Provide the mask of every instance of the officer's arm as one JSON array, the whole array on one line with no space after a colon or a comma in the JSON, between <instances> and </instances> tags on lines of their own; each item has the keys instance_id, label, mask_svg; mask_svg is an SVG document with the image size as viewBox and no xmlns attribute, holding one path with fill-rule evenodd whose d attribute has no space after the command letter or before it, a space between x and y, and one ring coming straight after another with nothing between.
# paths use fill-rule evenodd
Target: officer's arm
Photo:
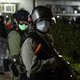
<instances>
[{"instance_id":1,"label":"officer's arm","mask_svg":"<svg viewBox=\"0 0 80 80\"><path fill-rule=\"evenodd\" d=\"M19 34L17 34L19 33L15 31L11 31L8 36L8 41L10 53L11 57L12 56L16 55L20 53L20 41L21 39Z\"/></svg>"},{"instance_id":2,"label":"officer's arm","mask_svg":"<svg viewBox=\"0 0 80 80\"><path fill-rule=\"evenodd\" d=\"M22 46L21 50L21 54L24 65L25 64L27 72L27 76L29 76L28 72L30 72L32 63L32 61L35 61L33 59L37 58L36 57L35 52L34 54L35 47L35 43L32 42L32 39L29 38L27 39L26 40Z\"/></svg>"}]
</instances>

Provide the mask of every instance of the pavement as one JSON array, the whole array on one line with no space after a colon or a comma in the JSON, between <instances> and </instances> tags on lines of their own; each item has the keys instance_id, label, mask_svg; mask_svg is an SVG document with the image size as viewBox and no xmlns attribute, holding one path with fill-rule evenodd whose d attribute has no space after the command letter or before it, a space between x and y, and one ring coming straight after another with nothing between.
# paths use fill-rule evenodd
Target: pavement
<instances>
[{"instance_id":1,"label":"pavement","mask_svg":"<svg viewBox=\"0 0 80 80\"><path fill-rule=\"evenodd\" d=\"M12 80L12 76L11 72L5 72L4 74L0 74L0 80Z\"/></svg>"}]
</instances>

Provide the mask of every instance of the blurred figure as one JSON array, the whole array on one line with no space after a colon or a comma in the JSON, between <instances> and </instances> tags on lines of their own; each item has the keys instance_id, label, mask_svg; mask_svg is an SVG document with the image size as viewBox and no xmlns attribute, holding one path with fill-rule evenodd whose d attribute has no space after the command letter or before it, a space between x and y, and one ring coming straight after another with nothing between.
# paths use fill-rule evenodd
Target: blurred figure
<instances>
[{"instance_id":1,"label":"blurred figure","mask_svg":"<svg viewBox=\"0 0 80 80\"><path fill-rule=\"evenodd\" d=\"M29 28L28 26L29 22L28 24L28 18L29 12L25 10L18 10L17 12L13 14L14 21L12 30L9 32L8 37L9 51L10 49L10 55L12 62L12 66L11 67L13 72L14 78L16 80L16 79L20 79L20 72L22 75L22 73L19 67L22 65L24 65L22 62L21 55L20 57L21 51L22 50L20 50L22 45L27 37L28 36L28 32ZM26 75L26 70L25 73ZM26 76L25 74L24 76Z\"/></svg>"},{"instance_id":2,"label":"blurred figure","mask_svg":"<svg viewBox=\"0 0 80 80\"><path fill-rule=\"evenodd\" d=\"M7 29L4 23L4 16L0 16L0 37L7 38Z\"/></svg>"},{"instance_id":3,"label":"blurred figure","mask_svg":"<svg viewBox=\"0 0 80 80\"><path fill-rule=\"evenodd\" d=\"M10 73L10 69L9 69L9 60L8 59L9 57L8 43L7 43L7 29L4 23L4 16L0 16L0 80L7 80L7 79L11 79L12 78ZM6 76L8 76L8 78ZM6 78L5 77L6 77Z\"/></svg>"},{"instance_id":4,"label":"blurred figure","mask_svg":"<svg viewBox=\"0 0 80 80\"><path fill-rule=\"evenodd\" d=\"M7 30L8 33L12 28L13 27L12 24L10 16L6 15L5 18L5 22L4 22L6 26Z\"/></svg>"},{"instance_id":5,"label":"blurred figure","mask_svg":"<svg viewBox=\"0 0 80 80\"><path fill-rule=\"evenodd\" d=\"M21 43L24 42L24 41L26 36L27 36L28 32L28 18L29 12L28 12L24 10L21 10L17 11L14 18L16 21L15 23L14 21L15 27L14 29L14 24L12 29L9 33L8 36L8 40L10 52L10 55L13 56L19 54L20 52ZM16 29L17 27L17 31ZM23 39L24 39L23 41L22 39ZM22 38L22 37L23 37L24 38Z\"/></svg>"}]
</instances>

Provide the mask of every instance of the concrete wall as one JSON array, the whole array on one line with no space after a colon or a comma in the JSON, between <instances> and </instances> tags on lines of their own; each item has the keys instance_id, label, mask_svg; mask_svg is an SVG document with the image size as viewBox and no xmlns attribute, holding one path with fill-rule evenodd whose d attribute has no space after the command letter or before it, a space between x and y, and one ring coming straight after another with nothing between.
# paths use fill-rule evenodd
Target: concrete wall
<instances>
[{"instance_id":1,"label":"concrete wall","mask_svg":"<svg viewBox=\"0 0 80 80\"><path fill-rule=\"evenodd\" d=\"M23 8L29 11L30 13L32 11L33 7L33 0L0 0L0 2L5 3L19 3L18 9Z\"/></svg>"},{"instance_id":2,"label":"concrete wall","mask_svg":"<svg viewBox=\"0 0 80 80\"><path fill-rule=\"evenodd\" d=\"M53 0L35 0L35 4L36 6L41 5L53 4Z\"/></svg>"}]
</instances>

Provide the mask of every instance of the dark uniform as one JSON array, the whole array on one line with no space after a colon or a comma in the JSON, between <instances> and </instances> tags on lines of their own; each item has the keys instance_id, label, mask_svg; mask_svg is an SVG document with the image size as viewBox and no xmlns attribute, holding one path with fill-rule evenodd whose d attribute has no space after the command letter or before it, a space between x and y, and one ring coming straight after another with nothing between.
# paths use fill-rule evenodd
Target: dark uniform
<instances>
[{"instance_id":1,"label":"dark uniform","mask_svg":"<svg viewBox=\"0 0 80 80\"><path fill-rule=\"evenodd\" d=\"M42 75L45 73L44 67L42 68L43 65L47 65L44 63L49 62L50 65L50 60L48 60L49 56L50 55L46 55L47 51L46 49L45 51L45 49L41 41L43 41L40 39L43 39L47 41L48 40L51 44L53 41L52 37L51 35L47 33L51 26L51 21L52 13L50 9L44 6L39 6L33 9L31 17L32 17L33 22L35 25L36 30L32 33L29 34L27 39L25 41L21 49L22 58L25 65L26 66L27 74L28 77L32 79L30 80L50 80L50 76L49 78L48 73L49 71L47 70L48 72L46 72L46 75ZM38 46L41 46L43 47L38 51L36 51ZM37 73L36 77L32 77L31 73L32 74L34 74L32 75L36 74ZM41 64L40 60L38 60L38 58L42 59L42 63ZM39 45L40 41L41 43L40 45ZM53 62L53 58L51 61ZM36 53L39 55L34 54ZM40 72L42 73L39 73ZM45 76L47 77L44 77Z\"/></svg>"}]
</instances>

